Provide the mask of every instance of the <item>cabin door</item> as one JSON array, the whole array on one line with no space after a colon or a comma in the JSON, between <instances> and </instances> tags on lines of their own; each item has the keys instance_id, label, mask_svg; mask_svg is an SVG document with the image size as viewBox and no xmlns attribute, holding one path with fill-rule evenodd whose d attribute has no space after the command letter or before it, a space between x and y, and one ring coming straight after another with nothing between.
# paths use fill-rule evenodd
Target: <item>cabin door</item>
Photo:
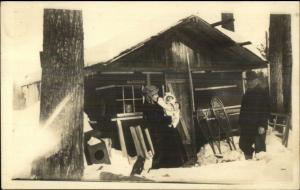
<instances>
[{"instance_id":1,"label":"cabin door","mask_svg":"<svg viewBox=\"0 0 300 190\"><path fill-rule=\"evenodd\" d=\"M166 91L169 92L173 93L177 99L177 100L180 105L180 110L181 114L180 117L180 121L177 127L181 136L183 144L185 145L185 148L189 158L193 158L193 148L192 135L191 133L193 125L192 118L192 113L190 95L190 91L189 86L188 79L177 79L171 76L166 76Z\"/></svg>"},{"instance_id":2,"label":"cabin door","mask_svg":"<svg viewBox=\"0 0 300 190\"><path fill-rule=\"evenodd\" d=\"M191 144L190 131L192 123L191 116L192 116L191 111L191 107L189 97L189 91L188 87L185 83L184 81L180 81L176 80L178 81L167 81L167 91L170 92L175 95L176 98L180 106L180 121L178 126L184 144Z\"/></svg>"}]
</instances>

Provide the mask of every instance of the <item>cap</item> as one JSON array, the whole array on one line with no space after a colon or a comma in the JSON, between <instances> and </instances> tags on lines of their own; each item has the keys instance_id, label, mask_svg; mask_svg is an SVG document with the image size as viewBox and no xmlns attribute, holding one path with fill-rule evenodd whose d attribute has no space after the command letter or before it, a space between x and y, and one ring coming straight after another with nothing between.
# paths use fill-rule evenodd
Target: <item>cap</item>
<instances>
[{"instance_id":1,"label":"cap","mask_svg":"<svg viewBox=\"0 0 300 190\"><path fill-rule=\"evenodd\" d=\"M156 86L152 85L148 85L144 87L142 91L143 95L148 96L153 96L153 95L158 93L159 90Z\"/></svg>"},{"instance_id":2,"label":"cap","mask_svg":"<svg viewBox=\"0 0 300 190\"><path fill-rule=\"evenodd\" d=\"M172 93L168 92L166 92L164 98L165 103L167 101L165 100L169 97L173 98L175 100L176 99L174 95Z\"/></svg>"}]
</instances>

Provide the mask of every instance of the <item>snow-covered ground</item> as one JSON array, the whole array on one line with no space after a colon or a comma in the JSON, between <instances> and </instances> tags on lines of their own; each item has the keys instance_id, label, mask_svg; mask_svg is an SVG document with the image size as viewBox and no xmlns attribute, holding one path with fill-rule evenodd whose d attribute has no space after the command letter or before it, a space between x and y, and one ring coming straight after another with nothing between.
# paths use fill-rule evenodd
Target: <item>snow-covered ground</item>
<instances>
[{"instance_id":1,"label":"snow-covered ground","mask_svg":"<svg viewBox=\"0 0 300 190\"><path fill-rule=\"evenodd\" d=\"M194 167L150 170L149 172L143 172L142 175L136 176L140 179L130 178L129 175L132 167L129 163L127 159L122 156L120 151L113 150L111 155L112 165L97 164L97 165L86 166L85 172L83 180L99 180L110 181L129 180L138 181L142 179L158 182L198 183L243 184L253 184L270 182L275 181L281 181L285 182L292 181L293 168L292 152L281 145L281 140L273 134L268 135L267 148L267 153L261 153L255 156L253 160L245 160L241 150L230 151L226 143L222 143L223 158L216 158L212 153L211 149L207 144L198 154L198 163ZM235 140L237 146L238 137ZM133 163L134 159L131 162Z\"/></svg>"},{"instance_id":2,"label":"snow-covered ground","mask_svg":"<svg viewBox=\"0 0 300 190\"><path fill-rule=\"evenodd\" d=\"M225 142L221 142L222 158L218 158L214 155L210 146L206 145L201 149L197 155L198 157L198 162L194 167L182 168L162 169L150 170L149 172L145 171L140 175L133 177L129 176L134 162L136 158L128 158L122 157L121 151L112 149L110 158L112 163L111 165L101 164L86 166L83 180L100 181L118 181L122 180L127 181L139 181L141 180L159 182L170 182L203 183L250 184L263 183L275 181L283 181L285 182L292 181L293 172L292 150L283 146L280 140L270 128L266 140L267 146L267 152L260 153L254 156L253 160L245 160L243 153L238 147L239 137L234 137L234 142L238 150L230 151L228 144ZM150 168L151 164L151 160L146 160L146 168Z\"/></svg>"},{"instance_id":3,"label":"snow-covered ground","mask_svg":"<svg viewBox=\"0 0 300 190\"><path fill-rule=\"evenodd\" d=\"M85 162L85 170L82 180L87 181L142 181L165 182L207 183L236 183L240 184L243 183L247 184L284 181L287 182L292 180L293 174L293 162L292 150L283 146L280 139L273 133L269 133L267 137L267 153L258 155L252 160L245 160L243 154L239 149L231 152L226 142L222 142L221 147L223 154L223 158L215 158L209 145L204 146L198 154L198 164L192 167L150 170L149 172L145 171L140 176L129 176L134 162L136 158L127 158L122 156L121 151L113 149L109 149L111 164L101 164L87 165ZM45 130L39 129L38 121L39 115L39 102L24 110L14 111L14 114L18 115L19 120L15 121L13 131L13 137L14 147L18 154L14 159L16 164L23 167L15 171L14 177L23 178L30 178L30 165L31 161L39 156L44 155L55 148L57 143L56 138ZM86 115L84 116L84 131L90 130ZM151 164L151 160L146 160L146 167L150 168ZM235 137L234 140L237 148L238 146L238 137Z\"/></svg>"},{"instance_id":4,"label":"snow-covered ground","mask_svg":"<svg viewBox=\"0 0 300 190\"><path fill-rule=\"evenodd\" d=\"M292 168L293 164L291 152L282 146L280 140L275 135L270 135L267 147L267 153L264 155L260 155L260 161L255 158L252 160L245 160L240 151L229 152L229 151L224 154L224 160L236 160L231 162L224 162L213 164L212 162L203 166L188 168L168 169L152 170L146 177L158 181L169 181L201 183L248 183L246 184L275 181L292 181ZM213 160L210 155L207 155L208 160Z\"/></svg>"},{"instance_id":5,"label":"snow-covered ground","mask_svg":"<svg viewBox=\"0 0 300 190\"><path fill-rule=\"evenodd\" d=\"M19 118L14 120L12 130L13 157L12 157L14 165L19 167L14 167L14 173L13 178L30 178L31 164L32 161L40 156L43 156L55 150L59 142L59 140L56 135L51 132L48 128L44 128L39 126L39 112L40 102L37 102L32 105L22 110L15 110L13 113L14 118Z\"/></svg>"}]
</instances>

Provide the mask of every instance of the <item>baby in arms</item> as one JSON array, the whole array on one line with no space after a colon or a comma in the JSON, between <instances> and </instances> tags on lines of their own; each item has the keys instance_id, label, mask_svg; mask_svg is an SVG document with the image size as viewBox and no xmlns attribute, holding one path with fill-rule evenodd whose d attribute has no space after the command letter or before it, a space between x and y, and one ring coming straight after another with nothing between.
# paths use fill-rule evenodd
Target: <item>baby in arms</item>
<instances>
[{"instance_id":1,"label":"baby in arms","mask_svg":"<svg viewBox=\"0 0 300 190\"><path fill-rule=\"evenodd\" d=\"M171 116L172 120L172 123L168 126L176 128L179 122L180 116L180 112L179 105L174 95L169 92L167 92L162 100L162 98L159 98L158 100L158 104L164 109L165 115L170 116Z\"/></svg>"}]
</instances>

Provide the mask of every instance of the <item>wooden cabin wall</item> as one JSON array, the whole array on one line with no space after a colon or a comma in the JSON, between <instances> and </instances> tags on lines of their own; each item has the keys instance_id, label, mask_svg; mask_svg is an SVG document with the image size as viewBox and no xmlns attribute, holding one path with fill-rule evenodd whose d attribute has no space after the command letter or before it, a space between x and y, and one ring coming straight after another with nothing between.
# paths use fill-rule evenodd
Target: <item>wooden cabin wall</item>
<instances>
[{"instance_id":1,"label":"wooden cabin wall","mask_svg":"<svg viewBox=\"0 0 300 190\"><path fill-rule=\"evenodd\" d=\"M226 64L221 62L230 59L228 58L223 58L222 53L218 54L217 52L212 53L204 48L187 46L187 43L175 37L169 39L155 42L149 45L143 47L131 53L130 53L114 62L113 67L116 68L120 67L125 68L135 69L140 68L161 68L177 70L186 70L187 65L187 54L192 68L210 68L214 66L213 64L218 63L219 65Z\"/></svg>"},{"instance_id":2,"label":"wooden cabin wall","mask_svg":"<svg viewBox=\"0 0 300 190\"><path fill-rule=\"evenodd\" d=\"M208 67L212 66L212 56L209 54L202 52L201 50L193 49L188 46L182 42L180 41L176 41L176 40L172 42L170 50L171 51L173 66L175 66L182 69L186 69L187 65L187 56L188 56L191 67L196 68L204 67Z\"/></svg>"},{"instance_id":3,"label":"wooden cabin wall","mask_svg":"<svg viewBox=\"0 0 300 190\"><path fill-rule=\"evenodd\" d=\"M192 49L180 42L174 41L171 46L172 57L172 61L175 67L185 69L187 66L188 60L190 64L196 62L195 59L194 51Z\"/></svg>"},{"instance_id":4,"label":"wooden cabin wall","mask_svg":"<svg viewBox=\"0 0 300 190\"><path fill-rule=\"evenodd\" d=\"M168 57L166 57L165 46L168 44L164 44L154 43L147 46L148 47L143 47L139 49L134 52L128 54L122 58L118 59L114 64L116 68L117 67L121 66L121 67L134 69L135 67L142 68L160 67L164 67L166 66L166 62L168 59Z\"/></svg>"},{"instance_id":5,"label":"wooden cabin wall","mask_svg":"<svg viewBox=\"0 0 300 190\"><path fill-rule=\"evenodd\" d=\"M114 89L102 91L101 93L97 92L96 88L100 85L102 85L101 82L107 82L98 76L94 76L94 77L85 79L85 83L84 88L85 86L84 97L84 110L86 114L87 114L90 121L94 121L98 122L97 126L92 126L94 129L94 127L99 128L109 123L109 119L104 119L109 115L110 115L115 112L115 107L113 99L114 99L114 93L115 95Z\"/></svg>"},{"instance_id":6,"label":"wooden cabin wall","mask_svg":"<svg viewBox=\"0 0 300 190\"><path fill-rule=\"evenodd\" d=\"M91 77L87 77L85 80L85 97L84 107L85 111L88 115L90 120L95 121L105 117L110 118L114 116L118 113L122 113L124 111L120 107L120 103L115 100L122 98L121 90L121 86L125 86L126 90L129 86L135 86L136 91L134 96L137 98L141 96L140 90L136 89L138 85L139 87L147 85L147 75L142 73L122 74L110 74L100 73ZM159 93L162 97L162 86L164 83L164 79L162 74L150 74L150 80L151 84L156 85L160 89ZM131 96L132 92L128 94L125 94L125 96ZM131 97L124 97L127 98Z\"/></svg>"}]
</instances>

